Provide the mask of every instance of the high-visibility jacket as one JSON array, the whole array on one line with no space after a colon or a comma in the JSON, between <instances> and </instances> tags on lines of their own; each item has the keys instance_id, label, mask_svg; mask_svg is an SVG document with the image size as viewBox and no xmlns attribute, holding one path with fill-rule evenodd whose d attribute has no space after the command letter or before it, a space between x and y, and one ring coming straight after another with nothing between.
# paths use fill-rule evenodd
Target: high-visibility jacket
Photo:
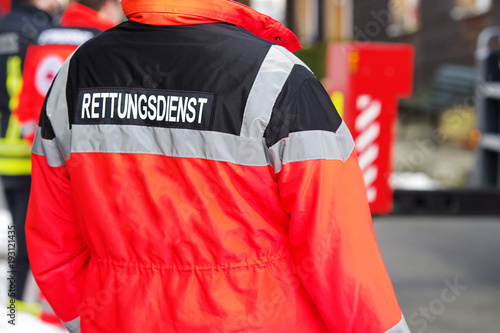
<instances>
[{"instance_id":1,"label":"high-visibility jacket","mask_svg":"<svg viewBox=\"0 0 500 333\"><path fill-rule=\"evenodd\" d=\"M19 95L22 88L22 71L28 44L35 41L41 31L52 26L52 18L46 13L27 3L14 3L9 14L0 18L0 176L9 176L9 183L3 184L9 186L16 186L16 176L29 176L31 172L30 157L30 144L23 137L22 128L18 118L14 111L19 103Z\"/></svg>"},{"instance_id":2,"label":"high-visibility jacket","mask_svg":"<svg viewBox=\"0 0 500 333\"><path fill-rule=\"evenodd\" d=\"M33 184L27 223L28 248L35 279L54 309L72 332L409 332L398 305L376 243L364 186L351 135L319 82L302 62L273 40L293 50L299 46L295 37L277 22L235 2L223 0L193 1L154 0L144 1L123 0L122 5L130 20L85 43L64 63L46 99L33 149Z\"/></svg>"}]
</instances>

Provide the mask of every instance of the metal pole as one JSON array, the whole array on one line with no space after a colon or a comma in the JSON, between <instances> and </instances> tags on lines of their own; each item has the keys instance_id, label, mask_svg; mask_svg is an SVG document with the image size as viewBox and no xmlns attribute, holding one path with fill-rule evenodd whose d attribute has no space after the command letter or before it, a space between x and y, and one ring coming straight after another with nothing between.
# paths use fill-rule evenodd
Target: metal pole
<instances>
[{"instance_id":1,"label":"metal pole","mask_svg":"<svg viewBox=\"0 0 500 333\"><path fill-rule=\"evenodd\" d=\"M296 25L295 22L295 0L287 0L286 3L286 25L291 31L295 32Z\"/></svg>"},{"instance_id":2,"label":"metal pole","mask_svg":"<svg viewBox=\"0 0 500 333\"><path fill-rule=\"evenodd\" d=\"M318 24L318 29L317 38L316 42L320 42L324 41L325 37L325 1L323 0L317 0L317 6L318 14L317 12Z\"/></svg>"}]
</instances>

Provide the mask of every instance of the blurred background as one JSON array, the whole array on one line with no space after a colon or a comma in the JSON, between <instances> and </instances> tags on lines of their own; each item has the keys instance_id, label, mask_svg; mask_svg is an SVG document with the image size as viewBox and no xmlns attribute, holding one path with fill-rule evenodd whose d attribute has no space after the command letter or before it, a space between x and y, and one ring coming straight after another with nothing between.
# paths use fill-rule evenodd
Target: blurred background
<instances>
[{"instance_id":1,"label":"blurred background","mask_svg":"<svg viewBox=\"0 0 500 333\"><path fill-rule=\"evenodd\" d=\"M374 226L380 247L405 317L413 333L500 332L500 237L499 198L500 108L499 72L500 2L491 0L287 0L270 5L271 1L254 1L265 10L281 11L283 20L300 38L305 48L296 53L321 79L355 138L374 217ZM365 131L358 126L371 108L373 112ZM371 107L363 108L359 101L368 96L372 97ZM365 148L367 133L372 133L371 140L377 149ZM378 197L373 197L372 189L378 190ZM379 100L379 112L373 111ZM374 179L374 166L379 168Z\"/></svg>"},{"instance_id":2,"label":"blurred background","mask_svg":"<svg viewBox=\"0 0 500 333\"><path fill-rule=\"evenodd\" d=\"M377 238L400 304L411 331L421 333L495 333L500 331L500 87L500 0L247 0L242 2L281 21L298 36L304 48L296 53L311 69L322 82L354 136L372 210ZM60 332L25 315L16 331L37 332ZM0 197L0 231L4 234L10 221L4 199ZM1 254L6 255L6 235L0 234ZM3 319L0 323L0 331L12 330Z\"/></svg>"}]
</instances>

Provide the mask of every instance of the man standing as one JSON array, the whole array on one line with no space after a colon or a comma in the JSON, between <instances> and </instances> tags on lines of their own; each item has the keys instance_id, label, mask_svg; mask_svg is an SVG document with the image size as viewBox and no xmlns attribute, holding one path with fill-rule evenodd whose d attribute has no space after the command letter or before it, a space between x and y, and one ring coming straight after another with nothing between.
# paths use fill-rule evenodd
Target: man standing
<instances>
[{"instance_id":1,"label":"man standing","mask_svg":"<svg viewBox=\"0 0 500 333\"><path fill-rule=\"evenodd\" d=\"M17 116L13 111L17 108L22 84L22 70L28 44L35 41L42 30L52 26L52 18L50 13L55 13L61 5L59 0L14 0L9 14L0 18L0 133L0 173L6 196L8 206L12 215L15 227L17 246L16 263L16 289L14 294L9 296L20 300L23 295L26 278L29 271L29 264L24 233L24 227L30 191L30 175L31 171L30 158L30 143L23 139L21 126Z\"/></svg>"},{"instance_id":2,"label":"man standing","mask_svg":"<svg viewBox=\"0 0 500 333\"><path fill-rule=\"evenodd\" d=\"M236 2L224 0L123 0L122 5L129 20L84 44L64 63L45 102L33 149L33 184L27 226L30 257L37 283L70 332L364 332L409 333L376 244L363 182L350 134L320 83L305 65L289 52L301 48L295 36L278 22Z\"/></svg>"}]
</instances>

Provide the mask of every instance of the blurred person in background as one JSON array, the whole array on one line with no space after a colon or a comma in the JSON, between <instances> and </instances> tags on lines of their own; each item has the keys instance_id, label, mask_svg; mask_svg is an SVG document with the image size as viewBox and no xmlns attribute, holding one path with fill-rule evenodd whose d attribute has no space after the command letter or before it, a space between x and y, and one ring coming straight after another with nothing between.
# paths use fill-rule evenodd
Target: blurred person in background
<instances>
[{"instance_id":1,"label":"blurred person in background","mask_svg":"<svg viewBox=\"0 0 500 333\"><path fill-rule=\"evenodd\" d=\"M10 12L5 16L0 17L0 142L0 173L8 206L14 221L17 244L15 266L16 275L15 284L15 291L9 290L9 296L18 300L22 299L29 267L24 228L31 184L30 143L23 138L22 128L17 115L13 111L17 109L22 85L22 73L26 52L29 44L36 41L41 31L53 26L53 14L60 10L62 4L60 0L13 0Z\"/></svg>"},{"instance_id":2,"label":"blurred person in background","mask_svg":"<svg viewBox=\"0 0 500 333\"><path fill-rule=\"evenodd\" d=\"M24 84L17 113L23 125L25 138L32 142L45 96L57 72L64 61L78 46L87 40L123 21L123 12L119 0L79 0L69 5L64 11L61 18L61 26L45 30L36 41L29 48L27 52L23 77Z\"/></svg>"},{"instance_id":3,"label":"blurred person in background","mask_svg":"<svg viewBox=\"0 0 500 333\"><path fill-rule=\"evenodd\" d=\"M62 17L63 27L59 26L50 27L41 31L36 41L30 44L26 53L23 69L23 87L19 99L18 108L14 111L22 124L23 138L32 143L36 127L45 96L53 80L64 61L80 44L122 21L123 13L118 1L114 0L96 0L92 1L82 0L71 5L65 10ZM30 312L36 315L40 315L42 320L51 323L61 323L48 306L39 307L34 304L21 303L23 307L18 309ZM38 298L43 305L47 305L45 297L42 293ZM85 4L93 5L93 8L88 8Z\"/></svg>"},{"instance_id":4,"label":"blurred person in background","mask_svg":"<svg viewBox=\"0 0 500 333\"><path fill-rule=\"evenodd\" d=\"M237 2L224 0L122 0L122 5L129 20L83 44L63 65L45 100L33 147L33 183L27 222L28 248L35 278L43 293L70 332L291 332L325 333L330 332L409 333L377 246L363 180L351 135L322 86L309 69L291 53L301 47L293 33L273 19Z\"/></svg>"},{"instance_id":5,"label":"blurred person in background","mask_svg":"<svg viewBox=\"0 0 500 333\"><path fill-rule=\"evenodd\" d=\"M119 0L77 0L68 6L65 10L61 18L61 26L66 27L84 27L93 28L104 31L123 21L123 13Z\"/></svg>"}]
</instances>

